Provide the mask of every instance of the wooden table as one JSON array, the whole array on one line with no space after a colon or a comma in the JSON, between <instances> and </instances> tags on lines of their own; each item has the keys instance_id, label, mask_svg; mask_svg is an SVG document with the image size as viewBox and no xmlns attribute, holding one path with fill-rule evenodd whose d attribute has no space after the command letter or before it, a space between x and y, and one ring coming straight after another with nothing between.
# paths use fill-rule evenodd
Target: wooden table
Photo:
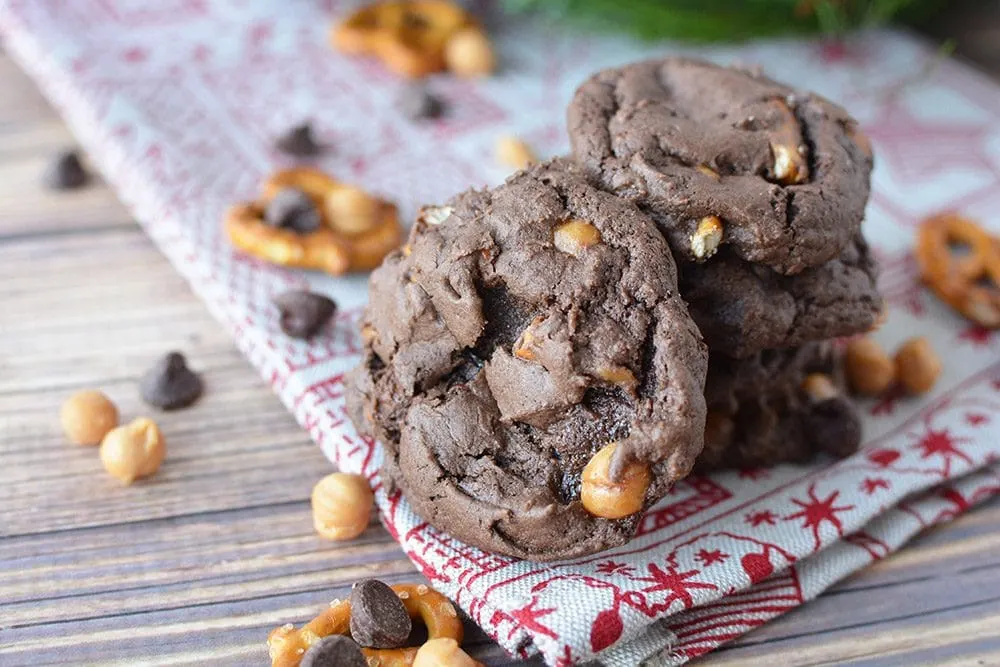
<instances>
[{"instance_id":1,"label":"wooden table","mask_svg":"<svg viewBox=\"0 0 1000 667\"><path fill-rule=\"evenodd\" d=\"M328 463L107 188L100 184L74 193L50 193L40 186L40 175L54 151L73 144L72 137L25 76L0 54L0 665L87 664L266 665L265 637L273 626L310 618L330 600L347 596L351 582L371 575L392 582L421 579L375 517L361 539L332 545L314 536L308 500L313 483L330 470ZM1000 661L1000 506L999 499L917 540L903 551L836 586L819 599L716 652L705 664L740 664L749 661L791 665L852 659L902 664L953 659ZM126 420L148 412L137 396L136 378L155 358L172 349L183 350L208 383L204 398L188 411L156 415L169 442L168 460L154 479L125 489L103 471L95 449L68 445L60 433L57 416L61 401L76 389L99 386L117 402ZM472 630L467 650L489 665L515 664L480 632Z\"/></svg>"}]
</instances>

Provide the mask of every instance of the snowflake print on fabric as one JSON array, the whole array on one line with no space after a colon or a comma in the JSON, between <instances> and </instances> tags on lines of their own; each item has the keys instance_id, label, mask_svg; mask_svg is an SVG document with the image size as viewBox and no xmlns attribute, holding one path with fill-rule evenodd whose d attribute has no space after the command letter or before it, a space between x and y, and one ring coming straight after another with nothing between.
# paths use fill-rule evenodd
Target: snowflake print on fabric
<instances>
[{"instance_id":1,"label":"snowflake print on fabric","mask_svg":"<svg viewBox=\"0 0 1000 667\"><path fill-rule=\"evenodd\" d=\"M654 563L648 563L649 577L639 577L639 581L649 582L651 585L642 590L647 593L664 592L670 593L663 601L655 605L654 608L666 610L670 608L673 602L680 601L685 609L692 607L694 602L690 591L699 589L712 590L718 589L715 584L701 581L692 581L691 579L701 573L696 570L690 570L679 573L675 555L671 555L667 560L666 570Z\"/></svg>"},{"instance_id":2,"label":"snowflake print on fabric","mask_svg":"<svg viewBox=\"0 0 1000 667\"><path fill-rule=\"evenodd\" d=\"M569 646L564 646L561 654L557 658L555 662L555 667L572 667L577 664L573 656L573 652Z\"/></svg>"},{"instance_id":3,"label":"snowflake print on fabric","mask_svg":"<svg viewBox=\"0 0 1000 667\"><path fill-rule=\"evenodd\" d=\"M615 574L630 575L634 571L634 567L625 563L622 563L609 560L599 563L596 568L599 573L611 575Z\"/></svg>"},{"instance_id":4,"label":"snowflake print on fabric","mask_svg":"<svg viewBox=\"0 0 1000 667\"><path fill-rule=\"evenodd\" d=\"M930 428L927 433L920 437L915 446L919 451L922 459L927 459L938 456L944 459L943 476L949 475L953 459L959 459L971 465L972 461L966 453L958 448L959 444L970 442L967 438L954 438L947 429L935 430Z\"/></svg>"},{"instance_id":5,"label":"snowflake print on fabric","mask_svg":"<svg viewBox=\"0 0 1000 667\"><path fill-rule=\"evenodd\" d=\"M774 526L778 518L779 517L769 510L761 510L749 513L744 518L745 522L756 528L757 526L766 525Z\"/></svg>"},{"instance_id":6,"label":"snowflake print on fabric","mask_svg":"<svg viewBox=\"0 0 1000 667\"><path fill-rule=\"evenodd\" d=\"M770 474L768 470L764 468L748 468L739 470L739 478L754 481L764 480L769 478Z\"/></svg>"},{"instance_id":7,"label":"snowflake print on fabric","mask_svg":"<svg viewBox=\"0 0 1000 667\"><path fill-rule=\"evenodd\" d=\"M960 341L967 342L977 346L987 346L993 342L995 334L993 330L977 325L971 325L961 332L958 337Z\"/></svg>"},{"instance_id":8,"label":"snowflake print on fabric","mask_svg":"<svg viewBox=\"0 0 1000 667\"><path fill-rule=\"evenodd\" d=\"M895 411L897 406L905 397L904 391L901 387L894 385L874 402L870 410L871 416L887 416L892 415Z\"/></svg>"},{"instance_id":9,"label":"snowflake print on fabric","mask_svg":"<svg viewBox=\"0 0 1000 667\"><path fill-rule=\"evenodd\" d=\"M538 619L542 618L551 614L556 611L556 607L546 608L535 608L539 603L538 597L533 596L530 602L522 608L511 611L509 615L523 627L529 630L554 639L558 639L558 635L550 628L542 624Z\"/></svg>"},{"instance_id":10,"label":"snowflake print on fabric","mask_svg":"<svg viewBox=\"0 0 1000 667\"><path fill-rule=\"evenodd\" d=\"M830 523L832 527L836 529L838 535L843 535L843 524L837 513L845 512L854 509L854 505L834 505L840 494L840 490L832 491L823 501L818 498L815 490L816 484L814 483L809 486L806 500L791 498L790 501L802 509L782 518L786 521L802 520L802 528L811 530L814 541L814 547L818 549L822 541L819 533L824 522Z\"/></svg>"},{"instance_id":11,"label":"snowflake print on fabric","mask_svg":"<svg viewBox=\"0 0 1000 667\"><path fill-rule=\"evenodd\" d=\"M972 427L980 426L989 422L989 416L981 413L967 413L965 416L965 423Z\"/></svg>"},{"instance_id":12,"label":"snowflake print on fabric","mask_svg":"<svg viewBox=\"0 0 1000 667\"><path fill-rule=\"evenodd\" d=\"M880 489L890 489L890 483L887 479L879 477L874 478L866 477L861 483L860 490L866 494L871 495L875 493Z\"/></svg>"},{"instance_id":13,"label":"snowflake print on fabric","mask_svg":"<svg viewBox=\"0 0 1000 667\"><path fill-rule=\"evenodd\" d=\"M729 558L729 554L725 553L718 549L709 550L702 548L695 556L695 558L702 566L707 567L717 563L725 562L725 560Z\"/></svg>"}]
</instances>

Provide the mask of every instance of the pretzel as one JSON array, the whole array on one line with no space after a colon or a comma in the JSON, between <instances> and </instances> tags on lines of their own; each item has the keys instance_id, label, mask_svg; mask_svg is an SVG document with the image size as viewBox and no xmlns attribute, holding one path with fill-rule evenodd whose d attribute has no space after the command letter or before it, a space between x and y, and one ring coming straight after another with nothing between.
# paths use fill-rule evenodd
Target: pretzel
<instances>
[{"instance_id":1,"label":"pretzel","mask_svg":"<svg viewBox=\"0 0 1000 667\"><path fill-rule=\"evenodd\" d=\"M389 68L404 76L416 78L446 69L445 46L449 39L464 28L477 26L473 17L461 7L446 0L384 0L361 8L334 27L331 36L333 46L342 52L353 55L369 55L377 57Z\"/></svg>"},{"instance_id":2,"label":"pretzel","mask_svg":"<svg viewBox=\"0 0 1000 667\"><path fill-rule=\"evenodd\" d=\"M326 198L332 193L348 187L316 169L301 167L277 172L267 179L262 186L262 198L258 201L231 206L225 217L225 229L233 245L249 254L279 265L324 271L336 275L352 271L360 271L374 269L387 254L401 244L403 233L394 204L376 199L377 212L374 224L362 233L350 234L338 230L336 218L329 209ZM289 229L277 228L265 223L263 217L267 204L284 188L295 188L305 193L313 202L321 216L322 226L315 231L303 234Z\"/></svg>"},{"instance_id":3,"label":"pretzel","mask_svg":"<svg viewBox=\"0 0 1000 667\"><path fill-rule=\"evenodd\" d=\"M927 218L919 228L916 256L922 279L946 303L972 321L986 328L1000 328L1000 241L971 220L953 213L945 213ZM967 246L969 250L967 255L956 256L951 247L957 244Z\"/></svg>"},{"instance_id":4,"label":"pretzel","mask_svg":"<svg viewBox=\"0 0 1000 667\"><path fill-rule=\"evenodd\" d=\"M799 150L803 142L799 124L793 112L786 103L780 100L772 100L770 105L774 110L776 121L772 131L773 139L771 143L771 149L773 157L773 163L771 171L772 180L785 185L792 185L808 181L809 173L807 160Z\"/></svg>"},{"instance_id":5,"label":"pretzel","mask_svg":"<svg viewBox=\"0 0 1000 667\"><path fill-rule=\"evenodd\" d=\"M273 667L297 667L307 649L322 637L335 634L348 635L350 623L350 601L342 601L332 605L297 631L291 624L274 629L268 637L268 647ZM391 587L399 596L411 618L422 621L428 630L428 640L438 638L450 638L461 644L463 637L463 626L452 603L443 595L423 584L395 584ZM369 663L381 667L411 667L418 650L417 646L392 649L377 649L361 648Z\"/></svg>"}]
</instances>

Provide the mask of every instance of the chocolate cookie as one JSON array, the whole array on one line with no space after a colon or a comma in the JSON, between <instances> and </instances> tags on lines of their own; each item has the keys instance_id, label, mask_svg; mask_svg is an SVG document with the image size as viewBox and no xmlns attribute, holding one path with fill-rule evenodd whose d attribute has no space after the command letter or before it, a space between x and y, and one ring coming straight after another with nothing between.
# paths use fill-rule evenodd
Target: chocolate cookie
<instances>
[{"instance_id":1,"label":"chocolate cookie","mask_svg":"<svg viewBox=\"0 0 1000 667\"><path fill-rule=\"evenodd\" d=\"M633 535L640 513L610 520L590 514L581 500L581 474L595 453L614 441L609 478L624 481L636 464L648 468L649 485L639 503L647 508L689 471L702 446L707 350L676 289L676 274L666 243L652 222L629 203L589 186L572 162L557 160L518 173L494 190L461 194L446 206L423 211L402 251L392 254L370 279L370 302L363 325L367 357L349 379L348 409L357 427L381 440L386 450L386 476L403 490L414 509L433 525L485 550L536 560L556 560L584 555L625 543Z\"/></svg>"},{"instance_id":2,"label":"chocolate cookie","mask_svg":"<svg viewBox=\"0 0 1000 667\"><path fill-rule=\"evenodd\" d=\"M838 257L818 267L808 269L794 276L783 275L762 266L750 264L740 259L729 249L724 249L708 262L680 264L679 270L681 293L712 352L745 358L764 349L789 347L811 341L850 335L869 330L875 322L883 305L877 287L875 262L863 237L859 233Z\"/></svg>"},{"instance_id":3,"label":"chocolate cookie","mask_svg":"<svg viewBox=\"0 0 1000 667\"><path fill-rule=\"evenodd\" d=\"M667 235L679 261L705 259L719 242L748 262L764 264L783 274L792 274L834 259L858 231L868 196L872 157L868 140L858 131L856 123L842 108L814 94L800 94L755 72L680 58L667 58L599 72L578 89L568 111L568 128L574 154L605 189L639 202ZM721 223L720 234L707 249L695 239L699 225Z\"/></svg>"},{"instance_id":4,"label":"chocolate cookie","mask_svg":"<svg viewBox=\"0 0 1000 667\"><path fill-rule=\"evenodd\" d=\"M861 444L861 422L857 410L847 397L839 355L828 342L821 342L787 350L769 350L745 359L737 360L713 353L710 357L706 391L707 415L704 450L697 460L696 469L703 472L724 468L764 467L784 463L804 463L821 454L843 457L854 453Z\"/></svg>"}]
</instances>

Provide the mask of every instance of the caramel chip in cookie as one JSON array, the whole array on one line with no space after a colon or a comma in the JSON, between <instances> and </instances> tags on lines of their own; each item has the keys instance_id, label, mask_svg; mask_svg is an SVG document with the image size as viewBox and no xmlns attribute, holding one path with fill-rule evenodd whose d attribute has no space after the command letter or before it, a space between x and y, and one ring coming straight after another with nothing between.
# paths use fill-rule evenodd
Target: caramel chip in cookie
<instances>
[{"instance_id":1,"label":"caramel chip in cookie","mask_svg":"<svg viewBox=\"0 0 1000 667\"><path fill-rule=\"evenodd\" d=\"M402 75L417 78L446 69L446 46L449 40L464 29L479 29L472 16L457 4L444 0L417 0L409 1L387 0L362 7L335 26L331 34L331 40L335 48L344 53L355 55L368 55L376 57L392 70Z\"/></svg>"},{"instance_id":2,"label":"caramel chip in cookie","mask_svg":"<svg viewBox=\"0 0 1000 667\"><path fill-rule=\"evenodd\" d=\"M352 271L370 270L379 264L384 256L400 244L403 233L394 204L368 195L354 187L338 182L319 170L306 167L278 171L264 182L260 200L233 205L226 214L225 229L233 245L247 253L279 265L324 271L336 275ZM349 221L341 202L344 192L351 192L353 202L360 197L368 197L364 207L352 206Z\"/></svg>"}]
</instances>

